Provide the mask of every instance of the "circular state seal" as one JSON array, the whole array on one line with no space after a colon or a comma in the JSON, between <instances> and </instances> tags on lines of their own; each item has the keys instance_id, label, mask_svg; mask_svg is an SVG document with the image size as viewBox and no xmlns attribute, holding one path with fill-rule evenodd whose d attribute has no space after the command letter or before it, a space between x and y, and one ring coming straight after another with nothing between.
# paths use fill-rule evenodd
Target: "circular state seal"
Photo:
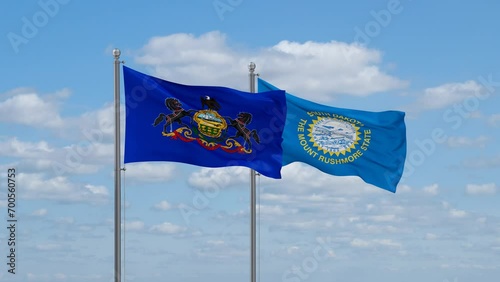
<instances>
[{"instance_id":1,"label":"circular state seal","mask_svg":"<svg viewBox=\"0 0 500 282\"><path fill-rule=\"evenodd\" d=\"M310 126L309 132L310 142L313 142L313 145L325 153L329 153L332 157L335 153L338 157L340 154L345 155L346 152L351 152L351 149L354 149L360 139L359 134L359 127L357 127L353 124L349 122L329 117L318 117Z\"/></svg>"}]
</instances>

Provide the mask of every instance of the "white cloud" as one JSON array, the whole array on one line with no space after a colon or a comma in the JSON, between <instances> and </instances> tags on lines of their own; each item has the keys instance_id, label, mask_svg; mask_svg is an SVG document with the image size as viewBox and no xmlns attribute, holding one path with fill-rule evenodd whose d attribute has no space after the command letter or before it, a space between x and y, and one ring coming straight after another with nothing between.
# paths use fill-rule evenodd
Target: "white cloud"
<instances>
[{"instance_id":1,"label":"white cloud","mask_svg":"<svg viewBox=\"0 0 500 282\"><path fill-rule=\"evenodd\" d=\"M220 246L225 245L225 242L222 240L208 240L207 243L209 245L216 246Z\"/></svg>"},{"instance_id":2,"label":"white cloud","mask_svg":"<svg viewBox=\"0 0 500 282\"><path fill-rule=\"evenodd\" d=\"M111 142L113 140L115 132L115 111L114 104L106 104L101 108L84 113L79 117L70 121L78 128L80 132L80 137L82 134L85 138L85 134L92 135L92 139L99 141L107 141ZM120 109L122 125L121 127L122 129L124 124L125 110L123 104Z\"/></svg>"},{"instance_id":3,"label":"white cloud","mask_svg":"<svg viewBox=\"0 0 500 282\"><path fill-rule=\"evenodd\" d=\"M466 137L464 136L460 137L456 137L450 136L447 141L447 145L450 147L455 148L461 148L468 147L472 149L484 148L489 140L491 140L486 136L482 135L475 138Z\"/></svg>"},{"instance_id":4,"label":"white cloud","mask_svg":"<svg viewBox=\"0 0 500 282\"><path fill-rule=\"evenodd\" d=\"M0 155L19 158L18 166L23 167L24 171L42 171L52 173L58 175L64 175L70 173L94 173L98 171L103 164L111 162L113 151L113 144L95 143L81 142L62 147L54 147L50 145L45 141L32 142L22 141L15 137L9 138L0 138Z\"/></svg>"},{"instance_id":5,"label":"white cloud","mask_svg":"<svg viewBox=\"0 0 500 282\"><path fill-rule=\"evenodd\" d=\"M62 245L53 243L47 243L45 244L40 244L36 245L36 249L42 251L53 251L62 249Z\"/></svg>"},{"instance_id":6,"label":"white cloud","mask_svg":"<svg viewBox=\"0 0 500 282\"><path fill-rule=\"evenodd\" d=\"M484 156L472 158L466 160L462 162L462 166L466 168L481 169L490 169L498 167L500 167L500 154L492 154L486 157L484 157Z\"/></svg>"},{"instance_id":7,"label":"white cloud","mask_svg":"<svg viewBox=\"0 0 500 282\"><path fill-rule=\"evenodd\" d=\"M496 194L497 190L496 184L494 183L488 183L486 184L480 184L482 185L474 184L468 184L466 187L466 193L472 195L491 195Z\"/></svg>"},{"instance_id":8,"label":"white cloud","mask_svg":"<svg viewBox=\"0 0 500 282\"><path fill-rule=\"evenodd\" d=\"M291 194L305 194L310 195L316 193L320 193L328 195L343 196L356 196L375 193L376 194L388 193L388 192L364 182L359 177L353 176L335 176L324 173L311 166L300 163L293 163L281 168L282 178L281 180L264 179L269 183L279 183L277 190Z\"/></svg>"},{"instance_id":9,"label":"white cloud","mask_svg":"<svg viewBox=\"0 0 500 282\"><path fill-rule=\"evenodd\" d=\"M15 137L7 138L1 138L4 139L0 141L0 155L12 157L27 158L34 158L47 157L49 153L53 152L55 150L50 147L46 141L32 142L28 142L20 141Z\"/></svg>"},{"instance_id":10,"label":"white cloud","mask_svg":"<svg viewBox=\"0 0 500 282\"><path fill-rule=\"evenodd\" d=\"M363 233L368 234L383 234L394 233L394 234L403 232L405 228L401 227L396 227L391 225L387 225L386 223L375 222L375 224L357 223L355 225L356 230ZM356 222L356 219L355 221L352 222Z\"/></svg>"},{"instance_id":11,"label":"white cloud","mask_svg":"<svg viewBox=\"0 0 500 282\"><path fill-rule=\"evenodd\" d=\"M95 230L95 227L93 226L86 225L82 225L78 227L78 230L84 232L89 232Z\"/></svg>"},{"instance_id":12,"label":"white cloud","mask_svg":"<svg viewBox=\"0 0 500 282\"><path fill-rule=\"evenodd\" d=\"M218 260L223 260L225 261L239 259L244 257L249 253L243 249L238 246L234 246L233 244L227 244L223 241L215 240L217 241L207 241L203 247L197 249L193 252L197 257L202 258L207 258L211 261Z\"/></svg>"},{"instance_id":13,"label":"white cloud","mask_svg":"<svg viewBox=\"0 0 500 282\"><path fill-rule=\"evenodd\" d=\"M350 244L352 247L361 248L370 248L374 247L381 246L392 248L396 248L398 249L402 247L402 244L394 241L391 239L379 239L365 240L357 238L351 240Z\"/></svg>"},{"instance_id":14,"label":"white cloud","mask_svg":"<svg viewBox=\"0 0 500 282\"><path fill-rule=\"evenodd\" d=\"M257 209L259 213L263 216L279 216L295 214L299 211L296 209L291 209L282 207L284 206L276 205L257 205Z\"/></svg>"},{"instance_id":15,"label":"white cloud","mask_svg":"<svg viewBox=\"0 0 500 282\"><path fill-rule=\"evenodd\" d=\"M98 186L87 184L83 186L85 187L84 188L89 190L92 194L97 195L101 195L106 196L109 194L106 187L104 186Z\"/></svg>"},{"instance_id":16,"label":"white cloud","mask_svg":"<svg viewBox=\"0 0 500 282\"><path fill-rule=\"evenodd\" d=\"M144 222L140 221L128 221L124 223L126 224L122 224L122 228L124 226L126 231L139 231L143 230L145 225Z\"/></svg>"},{"instance_id":17,"label":"white cloud","mask_svg":"<svg viewBox=\"0 0 500 282\"><path fill-rule=\"evenodd\" d=\"M57 154L53 154L53 163L51 164L54 171L59 175L67 173L94 173L104 164L108 164L112 163L114 151L114 144L108 143L88 142L88 140L83 140L77 143L69 145L59 149L58 150ZM57 166L57 170L53 168Z\"/></svg>"},{"instance_id":18,"label":"white cloud","mask_svg":"<svg viewBox=\"0 0 500 282\"><path fill-rule=\"evenodd\" d=\"M277 229L289 231L296 231L317 230L321 230L330 229L332 226L332 221L315 219L316 220L306 219L295 219L293 218L288 221L285 220L281 217L275 226L270 227L271 230Z\"/></svg>"},{"instance_id":19,"label":"white cloud","mask_svg":"<svg viewBox=\"0 0 500 282\"><path fill-rule=\"evenodd\" d=\"M349 223L357 222L361 219L360 218L359 216L354 216L352 217L348 217L347 220Z\"/></svg>"},{"instance_id":20,"label":"white cloud","mask_svg":"<svg viewBox=\"0 0 500 282\"><path fill-rule=\"evenodd\" d=\"M179 83L192 84L216 84L245 89L247 88L245 76L241 74L246 72L248 63L253 60L257 65L257 72L261 73L264 79L299 96L304 95L313 100L328 101L334 95L342 93L363 96L378 92L382 92L406 87L408 83L383 72L379 66L382 62L380 51L367 48L356 43L349 44L335 41L325 42L298 42L282 41L275 45L252 53L234 49L226 44L226 36L218 31L207 33L197 37L191 34L175 34L163 37L154 37L141 49L136 61L140 64L151 66L157 75Z\"/></svg>"},{"instance_id":21,"label":"white cloud","mask_svg":"<svg viewBox=\"0 0 500 282\"><path fill-rule=\"evenodd\" d=\"M423 189L424 193L428 194L429 195L433 195L433 196L438 194L439 190L439 185L437 184L431 184L433 185L425 186Z\"/></svg>"},{"instance_id":22,"label":"white cloud","mask_svg":"<svg viewBox=\"0 0 500 282\"><path fill-rule=\"evenodd\" d=\"M374 239L373 242L379 245L388 247L393 248L401 248L402 246L402 244L394 241L391 239Z\"/></svg>"},{"instance_id":23,"label":"white cloud","mask_svg":"<svg viewBox=\"0 0 500 282\"><path fill-rule=\"evenodd\" d=\"M95 173L101 169L103 164L111 163L113 158L114 114L114 105L107 105L99 109L87 112L77 116L70 116L62 118L58 112L62 99L68 96L69 90L64 90L48 95L41 96L32 90L23 88L24 89L15 89L3 96L5 100L0 100L0 122L18 123L37 128L48 128L59 137L58 143L64 143L66 139L70 143L57 147L44 140L34 142L21 140L17 137L0 136L0 155L21 159L16 162L27 171L40 171L52 173L58 175Z\"/></svg>"},{"instance_id":24,"label":"white cloud","mask_svg":"<svg viewBox=\"0 0 500 282\"><path fill-rule=\"evenodd\" d=\"M230 54L230 50L226 45L226 36L218 31L212 31L204 34L197 38L193 35L180 33L161 37L155 37L151 38L147 45L144 46L142 50L143 55L137 58L138 63L149 65L166 64L171 63L175 65L190 64L196 65L197 64L215 64L225 65L233 62L234 58L237 54ZM166 50L164 46L171 46Z\"/></svg>"},{"instance_id":25,"label":"white cloud","mask_svg":"<svg viewBox=\"0 0 500 282\"><path fill-rule=\"evenodd\" d=\"M485 91L484 87L475 81L470 80L459 83L449 83L434 87L425 89L422 95L418 99L415 106L417 110L430 110L443 108L463 101L467 98L472 97L476 99Z\"/></svg>"},{"instance_id":26,"label":"white cloud","mask_svg":"<svg viewBox=\"0 0 500 282\"><path fill-rule=\"evenodd\" d=\"M47 209L40 209L33 211L31 214L31 215L41 217L41 216L45 216L48 212Z\"/></svg>"},{"instance_id":27,"label":"white cloud","mask_svg":"<svg viewBox=\"0 0 500 282\"><path fill-rule=\"evenodd\" d=\"M463 218L467 216L467 212L466 212L462 210L455 209L451 209L449 212L450 217L455 218Z\"/></svg>"},{"instance_id":28,"label":"white cloud","mask_svg":"<svg viewBox=\"0 0 500 282\"><path fill-rule=\"evenodd\" d=\"M173 224L169 222L165 222L160 224L152 226L149 230L150 232L166 234L176 234L181 233L187 230L187 228Z\"/></svg>"},{"instance_id":29,"label":"white cloud","mask_svg":"<svg viewBox=\"0 0 500 282\"><path fill-rule=\"evenodd\" d=\"M368 241L357 238L354 238L350 243L351 246L361 248L365 248L370 246L372 244Z\"/></svg>"},{"instance_id":30,"label":"white cloud","mask_svg":"<svg viewBox=\"0 0 500 282\"><path fill-rule=\"evenodd\" d=\"M276 201L286 203L286 202L290 202L292 199L291 195L281 194L265 193L260 195L260 199L262 200L271 201Z\"/></svg>"},{"instance_id":31,"label":"white cloud","mask_svg":"<svg viewBox=\"0 0 500 282\"><path fill-rule=\"evenodd\" d=\"M425 237L423 238L426 240L434 240L438 239L438 236L436 234L430 233L426 233Z\"/></svg>"},{"instance_id":32,"label":"white cloud","mask_svg":"<svg viewBox=\"0 0 500 282\"><path fill-rule=\"evenodd\" d=\"M216 191L238 184L249 183L250 175L250 170L245 167L229 167L225 168L203 168L198 171L193 173L189 176L188 183L191 186L199 189L206 190L208 189Z\"/></svg>"},{"instance_id":33,"label":"white cloud","mask_svg":"<svg viewBox=\"0 0 500 282\"><path fill-rule=\"evenodd\" d=\"M153 206L154 209L164 211L171 210L175 208L176 207L168 202L169 201L164 200L158 203Z\"/></svg>"},{"instance_id":34,"label":"white cloud","mask_svg":"<svg viewBox=\"0 0 500 282\"><path fill-rule=\"evenodd\" d=\"M477 218L476 222L483 224L487 222L487 218L483 217L479 217L481 218Z\"/></svg>"},{"instance_id":35,"label":"white cloud","mask_svg":"<svg viewBox=\"0 0 500 282\"><path fill-rule=\"evenodd\" d=\"M171 163L154 162L156 163L130 163L126 165L126 172L125 172L127 179L132 179L137 182L164 182L172 179L176 176L175 173L175 165Z\"/></svg>"},{"instance_id":36,"label":"white cloud","mask_svg":"<svg viewBox=\"0 0 500 282\"><path fill-rule=\"evenodd\" d=\"M287 254L291 255L297 253L300 249L300 247L298 246L289 246L286 251L287 253Z\"/></svg>"},{"instance_id":37,"label":"white cloud","mask_svg":"<svg viewBox=\"0 0 500 282\"><path fill-rule=\"evenodd\" d=\"M174 34L162 37L154 37L141 49L140 54L136 59L138 63L150 66L154 68L157 75L168 78L179 83L192 84L188 82L195 77L196 84L208 84L213 85L218 83L235 87L236 85L232 80L236 75L236 73L245 73L249 60L246 60L244 55L238 54L230 49L226 44L226 39L225 35L217 31L202 34L199 38L191 34ZM243 75L239 81L245 81Z\"/></svg>"},{"instance_id":38,"label":"white cloud","mask_svg":"<svg viewBox=\"0 0 500 282\"><path fill-rule=\"evenodd\" d=\"M59 224L66 225L73 224L75 221L73 217L60 217L56 219L55 222Z\"/></svg>"},{"instance_id":39,"label":"white cloud","mask_svg":"<svg viewBox=\"0 0 500 282\"><path fill-rule=\"evenodd\" d=\"M283 41L268 49L260 55L261 61L267 63L262 65L262 73L266 75L264 79L281 88L288 90L295 95L311 97L321 101L331 100L331 95L342 93L360 96L365 96L373 93L403 88L409 83L384 73L378 65L382 61L380 52L354 43L350 44L335 41L325 42L314 42L310 41L303 43Z\"/></svg>"},{"instance_id":40,"label":"white cloud","mask_svg":"<svg viewBox=\"0 0 500 282\"><path fill-rule=\"evenodd\" d=\"M55 275L54 273L54 278L57 280L65 280L67 279L67 275L62 273L56 273Z\"/></svg>"},{"instance_id":41,"label":"white cloud","mask_svg":"<svg viewBox=\"0 0 500 282\"><path fill-rule=\"evenodd\" d=\"M373 204L367 204L366 207L366 211L371 211L376 210L376 206Z\"/></svg>"},{"instance_id":42,"label":"white cloud","mask_svg":"<svg viewBox=\"0 0 500 282\"><path fill-rule=\"evenodd\" d=\"M0 122L18 123L37 128L48 128L62 140L73 142L63 147L53 147L46 141L30 142L22 141L15 137L4 137L0 139L0 155L22 158L21 166L41 171L54 170L54 166L63 167L63 174L70 173L96 173L100 168L100 164L110 163L113 155L114 121L114 105L108 104L99 109L86 112L80 115L61 117L58 111L63 99L70 95L67 89L48 95L41 96L30 89L23 88L13 90L9 92L6 99L0 102ZM121 109L122 117L122 130L124 127L124 121L125 113L123 105ZM29 163L25 159L30 159Z\"/></svg>"},{"instance_id":43,"label":"white cloud","mask_svg":"<svg viewBox=\"0 0 500 282\"><path fill-rule=\"evenodd\" d=\"M5 122L16 123L35 127L54 128L59 128L63 125L63 121L58 112L58 101L51 98L55 97L62 98L67 97L67 90L62 90L51 97L47 95L43 97L33 91L25 92L29 89L22 89L23 92L15 91L16 95L10 97L0 102L0 122Z\"/></svg>"},{"instance_id":44,"label":"white cloud","mask_svg":"<svg viewBox=\"0 0 500 282\"><path fill-rule=\"evenodd\" d=\"M494 114L492 115L488 118L488 120L489 124L494 127L500 127L500 114Z\"/></svg>"},{"instance_id":45,"label":"white cloud","mask_svg":"<svg viewBox=\"0 0 500 282\"><path fill-rule=\"evenodd\" d=\"M373 221L376 222L394 222L398 221L396 215L392 214L387 214L383 215L376 215L368 217Z\"/></svg>"},{"instance_id":46,"label":"white cloud","mask_svg":"<svg viewBox=\"0 0 500 282\"><path fill-rule=\"evenodd\" d=\"M28 199L42 199L66 202L82 202L94 204L105 203L108 199L109 194L107 189L103 186L97 186L89 184L79 184L73 183L65 177L60 176L51 178L46 178L41 174L37 174L19 173L19 181L23 183L22 196Z\"/></svg>"},{"instance_id":47,"label":"white cloud","mask_svg":"<svg viewBox=\"0 0 500 282\"><path fill-rule=\"evenodd\" d=\"M395 192L399 194L402 193L408 193L412 191L412 189L409 185L403 184L401 184L397 186L397 192Z\"/></svg>"},{"instance_id":48,"label":"white cloud","mask_svg":"<svg viewBox=\"0 0 500 282\"><path fill-rule=\"evenodd\" d=\"M448 202L444 201L441 203L442 208L447 209L449 209L451 206Z\"/></svg>"}]
</instances>

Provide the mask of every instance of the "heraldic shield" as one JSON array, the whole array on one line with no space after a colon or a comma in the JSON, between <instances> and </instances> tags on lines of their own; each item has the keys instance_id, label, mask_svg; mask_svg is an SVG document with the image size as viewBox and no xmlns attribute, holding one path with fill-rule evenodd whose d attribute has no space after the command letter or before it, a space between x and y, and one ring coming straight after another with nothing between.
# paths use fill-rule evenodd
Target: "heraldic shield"
<instances>
[{"instance_id":1,"label":"heraldic shield","mask_svg":"<svg viewBox=\"0 0 500 282\"><path fill-rule=\"evenodd\" d=\"M159 113L153 123L155 127L163 123L163 127L162 136L167 137L184 142L191 142L195 141L201 146L208 150L222 150L229 153L244 153L248 154L252 152L252 142L259 144L260 140L256 129L250 129L247 127L250 123L252 119L252 113L241 112L234 118L221 116L217 110L221 109L220 105L215 99L208 96L200 96L201 104L199 110L191 109L184 109L181 102L175 98L166 98L165 103L166 108L172 113ZM234 135L229 134L228 126L234 128ZM203 109L206 105L209 109Z\"/></svg>"}]
</instances>

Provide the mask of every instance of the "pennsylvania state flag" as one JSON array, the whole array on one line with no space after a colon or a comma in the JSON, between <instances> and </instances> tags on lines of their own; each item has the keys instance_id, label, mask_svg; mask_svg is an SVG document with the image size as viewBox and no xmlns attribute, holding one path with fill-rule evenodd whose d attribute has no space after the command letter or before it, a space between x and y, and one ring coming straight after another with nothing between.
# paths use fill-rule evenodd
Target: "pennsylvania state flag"
<instances>
[{"instance_id":1,"label":"pennsylvania state flag","mask_svg":"<svg viewBox=\"0 0 500 282\"><path fill-rule=\"evenodd\" d=\"M282 133L285 121L276 117L285 115L286 111L285 92L280 90L267 92L264 96L223 87L207 86L192 86L177 84L144 74L123 66L126 107L125 146L124 162L171 161L209 167L246 166L268 177L281 178L280 172L282 165Z\"/></svg>"},{"instance_id":2,"label":"pennsylvania state flag","mask_svg":"<svg viewBox=\"0 0 500 282\"><path fill-rule=\"evenodd\" d=\"M286 93L287 112L285 127L283 134L283 165L295 162L304 162L330 175L344 176L351 175L358 176L366 182L395 193L403 171L406 154L406 129L404 119L405 113L397 111L371 112L331 107L311 102ZM263 80L259 79L258 84L259 92L279 89Z\"/></svg>"}]
</instances>

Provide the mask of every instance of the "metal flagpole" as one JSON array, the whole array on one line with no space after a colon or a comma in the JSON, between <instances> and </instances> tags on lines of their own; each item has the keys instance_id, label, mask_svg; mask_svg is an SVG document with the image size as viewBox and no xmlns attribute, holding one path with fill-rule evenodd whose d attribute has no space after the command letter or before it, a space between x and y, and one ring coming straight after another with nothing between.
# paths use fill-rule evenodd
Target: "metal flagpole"
<instances>
[{"instance_id":1,"label":"metal flagpole","mask_svg":"<svg viewBox=\"0 0 500 282\"><path fill-rule=\"evenodd\" d=\"M121 156L120 143L120 63L119 58L121 53L119 49L113 49L114 63L114 92L115 114L115 165L114 169L115 191L115 204L114 202L115 211L114 222L115 220L114 233L114 282L121 282L121 182L121 167L120 154Z\"/></svg>"},{"instance_id":2,"label":"metal flagpole","mask_svg":"<svg viewBox=\"0 0 500 282\"><path fill-rule=\"evenodd\" d=\"M251 197L250 195L251 200L250 203L251 207L250 211L251 211L250 223L251 225L250 230L251 234L250 238L251 254L251 282L256 282L256 173L253 169L250 171ZM256 74L254 72L256 67L256 63L250 62L249 66L250 90L251 93L255 93L255 78Z\"/></svg>"}]
</instances>

